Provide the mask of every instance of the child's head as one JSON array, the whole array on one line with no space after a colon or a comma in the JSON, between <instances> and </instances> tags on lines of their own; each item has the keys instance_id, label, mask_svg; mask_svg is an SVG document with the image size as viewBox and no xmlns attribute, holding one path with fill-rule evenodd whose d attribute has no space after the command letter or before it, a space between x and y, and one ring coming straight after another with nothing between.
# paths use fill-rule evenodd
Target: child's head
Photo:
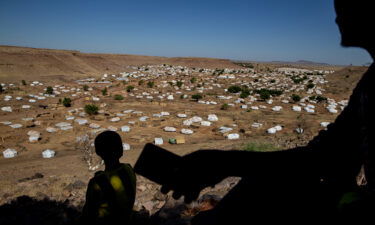
<instances>
[{"instance_id":1,"label":"child's head","mask_svg":"<svg viewBox=\"0 0 375 225\"><path fill-rule=\"evenodd\" d=\"M115 160L120 158L123 154L123 147L121 138L119 134L113 131L104 131L97 136L95 140L95 144L96 154L100 156L103 160Z\"/></svg>"}]
</instances>

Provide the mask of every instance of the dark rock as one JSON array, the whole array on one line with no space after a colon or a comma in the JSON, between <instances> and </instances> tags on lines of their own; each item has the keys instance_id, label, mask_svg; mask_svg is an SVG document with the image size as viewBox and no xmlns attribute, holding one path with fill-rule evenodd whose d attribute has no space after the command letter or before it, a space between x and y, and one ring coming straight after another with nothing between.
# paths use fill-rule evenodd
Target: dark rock
<instances>
[{"instance_id":1,"label":"dark rock","mask_svg":"<svg viewBox=\"0 0 375 225\"><path fill-rule=\"evenodd\" d=\"M40 179L44 177L44 175L40 173L35 173L33 176L24 178L18 180L18 182L21 182L19 183L23 182L36 179Z\"/></svg>"}]
</instances>

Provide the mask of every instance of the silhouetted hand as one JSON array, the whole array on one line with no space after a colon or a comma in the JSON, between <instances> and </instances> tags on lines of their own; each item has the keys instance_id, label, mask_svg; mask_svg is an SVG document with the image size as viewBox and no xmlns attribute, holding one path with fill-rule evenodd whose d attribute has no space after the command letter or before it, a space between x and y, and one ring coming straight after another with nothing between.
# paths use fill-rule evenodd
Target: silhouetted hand
<instances>
[{"instance_id":1,"label":"silhouetted hand","mask_svg":"<svg viewBox=\"0 0 375 225\"><path fill-rule=\"evenodd\" d=\"M173 198L177 199L184 195L184 200L187 204L198 198L199 194L204 188L215 185L227 177L223 169L224 165L219 162L221 161L216 161L215 157L221 154L221 151L205 150L200 150L184 156L183 155L181 165L173 171L173 180L168 184L164 184L161 189L161 193L167 194L170 190L174 191Z\"/></svg>"}]
</instances>

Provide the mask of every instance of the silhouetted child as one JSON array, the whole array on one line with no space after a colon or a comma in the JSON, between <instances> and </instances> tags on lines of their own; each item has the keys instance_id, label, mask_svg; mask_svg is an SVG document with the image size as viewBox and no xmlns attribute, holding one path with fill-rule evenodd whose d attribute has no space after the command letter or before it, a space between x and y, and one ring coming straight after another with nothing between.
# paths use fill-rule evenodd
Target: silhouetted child
<instances>
[{"instance_id":1,"label":"silhouetted child","mask_svg":"<svg viewBox=\"0 0 375 225\"><path fill-rule=\"evenodd\" d=\"M83 209L82 222L86 224L131 224L132 214L132 209L134 204L136 191L136 178L132 168L129 164L120 163L119 159L123 154L123 149L121 137L116 132L110 131L106 131L99 134L95 140L95 145L96 153L105 161L105 170L96 172L94 177L89 182L86 197L86 202Z\"/></svg>"}]
</instances>

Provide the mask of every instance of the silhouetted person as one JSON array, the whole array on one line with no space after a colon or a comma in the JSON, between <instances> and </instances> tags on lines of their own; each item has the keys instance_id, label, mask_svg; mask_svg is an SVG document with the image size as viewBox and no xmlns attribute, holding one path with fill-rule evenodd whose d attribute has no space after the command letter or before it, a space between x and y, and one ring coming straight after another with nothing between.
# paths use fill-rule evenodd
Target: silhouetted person
<instances>
[{"instance_id":1,"label":"silhouetted person","mask_svg":"<svg viewBox=\"0 0 375 225\"><path fill-rule=\"evenodd\" d=\"M132 168L129 164L123 164L118 161L123 154L123 147L120 135L112 131L104 131L97 136L95 140L95 145L96 153L105 161L105 170L96 172L94 177L89 182L86 197L86 202L83 210L82 221L85 224L131 224L132 215L132 211L135 199L136 189L136 178Z\"/></svg>"},{"instance_id":2,"label":"silhouetted person","mask_svg":"<svg viewBox=\"0 0 375 225\"><path fill-rule=\"evenodd\" d=\"M280 222L284 221L297 222L301 224L312 222L321 222L352 217L375 219L372 215L375 211L373 199L375 187L375 137L374 133L375 125L374 121L375 113L374 97L375 89L375 66L371 65L369 69L363 76L352 94L348 105L332 124L322 131L305 146L278 152L256 152L236 151L202 150L194 152L183 157L183 162L177 171L175 180L163 186L161 191L173 190L175 199L184 194L186 202L196 199L203 188L214 185L228 176L237 176L242 177L240 183L231 190L213 210L200 213L193 220L193 224L249 224L253 221L258 221L262 224L272 221ZM366 49L374 59L375 53L375 10L371 1L363 0L335 0L335 7L337 15L336 20L342 36L342 45L346 47L358 47ZM355 181L363 165L367 182L366 190L360 189Z\"/></svg>"}]
</instances>

